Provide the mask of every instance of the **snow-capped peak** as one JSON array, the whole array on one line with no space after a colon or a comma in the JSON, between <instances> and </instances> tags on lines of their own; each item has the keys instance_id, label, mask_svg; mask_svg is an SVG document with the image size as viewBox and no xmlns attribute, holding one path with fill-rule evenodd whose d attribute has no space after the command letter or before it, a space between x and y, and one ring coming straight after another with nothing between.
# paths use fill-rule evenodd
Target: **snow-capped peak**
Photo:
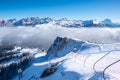
<instances>
[{"instance_id":1,"label":"snow-capped peak","mask_svg":"<svg viewBox=\"0 0 120 80\"><path fill-rule=\"evenodd\" d=\"M85 27L119 27L120 25L120 23L116 23L114 22L110 19L106 19L101 21L98 19L84 20L85 21L79 20L70 20L66 18L62 18L57 20L52 18L47 17L43 18L35 17L26 17L28 18L17 19L19 20L15 19L11 19L7 20L1 18L0 21L0 22L4 24L4 26L8 26L5 24L8 23L14 26L33 26L33 27L37 25L51 23L55 24L59 26L66 27L72 27L76 28ZM1 27L3 26L1 25L0 25ZM4 22L6 23L3 23Z\"/></svg>"},{"instance_id":2,"label":"snow-capped peak","mask_svg":"<svg viewBox=\"0 0 120 80\"><path fill-rule=\"evenodd\" d=\"M120 44L96 44L82 41L74 39L58 37L55 40L53 46L52 44L49 50L48 51L46 56L45 53L41 52L35 52L33 59L33 64L24 71L23 70L23 75L21 78L21 80L60 80L120 80L119 74L120 76L120 69L117 67L120 66L120 58L119 60L120 52ZM16 80L19 78L19 74L18 76L16 76L11 80ZM46 57L50 59L46 60Z\"/></svg>"},{"instance_id":3,"label":"snow-capped peak","mask_svg":"<svg viewBox=\"0 0 120 80\"><path fill-rule=\"evenodd\" d=\"M112 23L111 19L106 19L102 21L104 24L112 24Z\"/></svg>"},{"instance_id":4,"label":"snow-capped peak","mask_svg":"<svg viewBox=\"0 0 120 80\"><path fill-rule=\"evenodd\" d=\"M75 47L76 51L83 51L84 49L88 49L92 47L95 47L99 49L99 46L98 46L94 44L87 43L87 41L85 42L86 41L81 41L77 39L78 40L69 38L63 37L65 38L59 37L57 37L54 42L53 44L49 49L47 53L47 57L49 58L60 57L65 55L73 50L74 50Z\"/></svg>"},{"instance_id":5,"label":"snow-capped peak","mask_svg":"<svg viewBox=\"0 0 120 80\"><path fill-rule=\"evenodd\" d=\"M94 19L93 22L95 24L100 24L102 22L100 20L96 19Z\"/></svg>"}]
</instances>

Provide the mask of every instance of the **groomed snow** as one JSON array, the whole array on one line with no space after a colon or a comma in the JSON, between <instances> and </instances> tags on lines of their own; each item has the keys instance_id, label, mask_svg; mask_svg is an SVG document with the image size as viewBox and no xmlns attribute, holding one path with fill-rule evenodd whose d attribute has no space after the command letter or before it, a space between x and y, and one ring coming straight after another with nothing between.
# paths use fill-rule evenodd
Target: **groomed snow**
<instances>
[{"instance_id":1,"label":"groomed snow","mask_svg":"<svg viewBox=\"0 0 120 80\"><path fill-rule=\"evenodd\" d=\"M70 52L64 56L55 58L49 61L46 60L46 53L42 52L35 52L34 59L34 63L28 68L23 72L23 76L21 80L104 80L103 77L105 76L106 79L107 80L120 80L120 70L119 65L120 67L120 62L117 63L111 66L107 69L105 71L105 75L104 74L103 76L103 71L107 66L116 61L120 59L120 44L118 43L114 44L101 44L97 45L102 49L100 50L93 46L88 49L81 51L83 50L78 50L76 53L71 51L72 52ZM41 75L44 70L50 65L49 63L50 61L52 65L53 64L59 62L60 62L58 66L57 71L53 73L53 74L49 76L44 78L40 78ZM18 76L16 76L11 80L17 80L18 78ZM91 44L87 45L89 46L93 45ZM72 45L74 45L73 42ZM80 46L79 48L81 49Z\"/></svg>"}]
</instances>

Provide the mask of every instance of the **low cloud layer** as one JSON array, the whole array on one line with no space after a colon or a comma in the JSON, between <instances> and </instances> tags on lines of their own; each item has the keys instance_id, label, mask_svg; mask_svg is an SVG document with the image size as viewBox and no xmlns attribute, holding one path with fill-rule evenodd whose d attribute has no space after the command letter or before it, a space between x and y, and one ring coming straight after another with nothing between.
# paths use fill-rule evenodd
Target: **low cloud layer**
<instances>
[{"instance_id":1,"label":"low cloud layer","mask_svg":"<svg viewBox=\"0 0 120 80\"><path fill-rule=\"evenodd\" d=\"M83 40L87 41L99 43L116 43L120 42L120 29L118 28L80 28L82 29L75 28L71 28L55 27L50 27L52 26L48 27L44 26L45 27L33 27L35 28L31 27L11 28L0 28L0 40L1 44L7 45L10 44L15 44L28 47L38 47L42 49L48 49L53 42L56 37L59 36L64 37L75 38L85 41Z\"/></svg>"}]
</instances>

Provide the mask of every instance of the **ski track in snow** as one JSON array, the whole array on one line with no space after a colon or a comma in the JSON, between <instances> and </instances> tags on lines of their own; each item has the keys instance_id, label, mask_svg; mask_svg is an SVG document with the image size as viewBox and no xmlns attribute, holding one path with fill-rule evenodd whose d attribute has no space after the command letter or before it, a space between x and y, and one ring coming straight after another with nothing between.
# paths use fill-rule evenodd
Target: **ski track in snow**
<instances>
[{"instance_id":1,"label":"ski track in snow","mask_svg":"<svg viewBox=\"0 0 120 80\"><path fill-rule=\"evenodd\" d=\"M110 50L109 49L105 51L106 50L102 50L98 52L85 52L86 54L79 54L84 52L82 52L81 51L81 47L80 49L77 53L71 52L68 54L62 57L53 59L49 61L47 61L45 55L47 54L40 53L36 53L34 56L34 63L28 68L23 72L23 76L21 80L73 80L74 77L74 80L96 80L96 76L97 77L101 80L110 80L106 77L108 76L110 79L111 80L120 80L120 76L119 78L120 72L120 67L119 69L120 63L119 61L120 57L120 52L119 48L114 49ZM66 69L59 69L61 67L58 67L58 70L54 75L50 75L49 77L44 78L40 78L40 76L45 69L49 66L50 66L50 62L52 64L59 63L57 62L61 62L63 63L59 65L63 67ZM79 75L75 76L78 78L76 78L67 73L67 71L77 72ZM16 76L11 80L17 80L18 78L18 76ZM64 72L65 76L61 76L61 72Z\"/></svg>"}]
</instances>

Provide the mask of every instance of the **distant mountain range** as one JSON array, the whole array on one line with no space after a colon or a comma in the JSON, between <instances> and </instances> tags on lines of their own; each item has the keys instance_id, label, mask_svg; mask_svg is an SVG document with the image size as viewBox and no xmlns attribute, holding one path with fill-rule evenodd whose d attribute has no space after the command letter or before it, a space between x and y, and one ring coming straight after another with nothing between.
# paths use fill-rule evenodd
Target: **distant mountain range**
<instances>
[{"instance_id":1,"label":"distant mountain range","mask_svg":"<svg viewBox=\"0 0 120 80\"><path fill-rule=\"evenodd\" d=\"M20 19L16 20L18 19L11 19L7 20L3 19L0 19L0 27L11 27L26 26L30 26L35 27L37 25L45 24L52 23L52 24L64 27L73 27L77 28L84 27L120 27L120 23L115 23L110 20L112 19L105 19L102 21L96 19L90 20L70 20L66 18L58 19L58 20L47 17L46 18L32 17L27 17L29 18L24 18Z\"/></svg>"}]
</instances>

